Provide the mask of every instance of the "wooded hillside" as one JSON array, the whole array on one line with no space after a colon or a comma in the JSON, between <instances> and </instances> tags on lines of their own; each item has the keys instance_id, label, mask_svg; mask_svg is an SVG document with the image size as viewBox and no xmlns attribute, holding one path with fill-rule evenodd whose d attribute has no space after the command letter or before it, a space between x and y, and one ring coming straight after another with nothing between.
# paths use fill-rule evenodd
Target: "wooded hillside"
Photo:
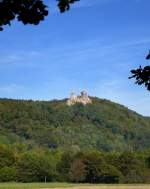
<instances>
[{"instance_id":1,"label":"wooded hillside","mask_svg":"<svg viewBox=\"0 0 150 189\"><path fill-rule=\"evenodd\" d=\"M150 147L150 119L142 116L130 110L123 106L104 99L92 98L93 103L85 106L81 104L76 104L72 106L66 106L66 99L59 101L55 100L51 101L35 101L0 99L0 144L7 144L16 145L21 143L29 148L33 148L38 146L53 149L59 148L64 149L70 147L76 150L85 150L94 149L102 151L127 151L125 150L137 151L147 149Z\"/></svg>"}]
</instances>

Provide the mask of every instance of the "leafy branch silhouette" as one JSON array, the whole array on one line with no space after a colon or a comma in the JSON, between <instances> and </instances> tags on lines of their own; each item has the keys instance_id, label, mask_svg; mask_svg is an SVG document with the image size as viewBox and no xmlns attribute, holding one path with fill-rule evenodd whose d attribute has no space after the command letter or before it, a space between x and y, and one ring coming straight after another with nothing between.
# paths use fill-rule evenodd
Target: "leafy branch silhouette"
<instances>
[{"instance_id":1,"label":"leafy branch silhouette","mask_svg":"<svg viewBox=\"0 0 150 189\"><path fill-rule=\"evenodd\" d=\"M36 25L40 23L40 21L44 20L44 19L48 14L49 13L47 5L46 6L43 0L0 0L0 31L3 31L3 26L6 25L11 25L11 21L15 19L16 19L24 24L32 24ZM62 13L70 9L70 4L74 3L76 1L80 1L78 0L57 0L58 2L58 4L57 5L61 13Z\"/></svg>"},{"instance_id":2,"label":"leafy branch silhouette","mask_svg":"<svg viewBox=\"0 0 150 189\"><path fill-rule=\"evenodd\" d=\"M149 65L142 68L141 66L137 69L135 69L131 70L132 76L128 78L130 79L135 78L136 82L135 83L139 85L144 85L147 89L148 90L150 91L150 66ZM146 60L150 60L150 50L149 53L146 57Z\"/></svg>"}]
</instances>

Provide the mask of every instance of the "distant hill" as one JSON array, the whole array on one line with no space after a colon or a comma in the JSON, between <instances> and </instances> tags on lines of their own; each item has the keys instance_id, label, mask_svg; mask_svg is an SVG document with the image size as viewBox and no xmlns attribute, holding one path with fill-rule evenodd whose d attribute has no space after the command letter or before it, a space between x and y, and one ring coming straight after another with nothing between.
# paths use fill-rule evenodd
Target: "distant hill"
<instances>
[{"instance_id":1,"label":"distant hill","mask_svg":"<svg viewBox=\"0 0 150 189\"><path fill-rule=\"evenodd\" d=\"M72 106L66 106L66 99L58 101L59 100L47 101L41 101L0 99L0 143L3 144L14 145L22 143L29 148L33 148L37 146L49 148L71 148L75 150L83 149L82 150L94 149L106 151L121 151L128 150L139 151L150 148L150 118L144 117L136 113L121 105L104 99L100 99L95 97L91 97L92 103L85 106L79 103Z\"/></svg>"}]
</instances>

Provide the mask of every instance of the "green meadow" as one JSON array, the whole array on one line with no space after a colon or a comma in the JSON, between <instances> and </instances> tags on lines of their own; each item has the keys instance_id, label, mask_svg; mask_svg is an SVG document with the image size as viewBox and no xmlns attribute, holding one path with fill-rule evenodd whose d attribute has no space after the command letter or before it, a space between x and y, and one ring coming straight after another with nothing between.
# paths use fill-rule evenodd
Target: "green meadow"
<instances>
[{"instance_id":1,"label":"green meadow","mask_svg":"<svg viewBox=\"0 0 150 189\"><path fill-rule=\"evenodd\" d=\"M51 189L49 188L62 189L66 188L70 189L72 188L75 189L150 189L150 184L117 184L84 184L79 184L61 183L0 183L0 189Z\"/></svg>"},{"instance_id":2,"label":"green meadow","mask_svg":"<svg viewBox=\"0 0 150 189\"><path fill-rule=\"evenodd\" d=\"M0 183L0 189L33 189L48 188L67 188L71 187L70 188L74 186L73 184L65 183L18 183L12 182L14 183Z\"/></svg>"}]
</instances>

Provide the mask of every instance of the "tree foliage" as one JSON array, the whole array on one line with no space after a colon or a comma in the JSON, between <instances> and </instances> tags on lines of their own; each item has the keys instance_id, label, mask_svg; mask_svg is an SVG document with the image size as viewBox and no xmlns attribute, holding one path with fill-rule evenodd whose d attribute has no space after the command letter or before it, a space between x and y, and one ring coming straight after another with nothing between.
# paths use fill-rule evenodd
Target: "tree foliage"
<instances>
[{"instance_id":1,"label":"tree foliage","mask_svg":"<svg viewBox=\"0 0 150 189\"><path fill-rule=\"evenodd\" d=\"M32 24L37 25L41 21L47 16L49 11L47 6L44 2L44 0L1 0L0 3L0 31L2 31L4 25L11 25L11 21L15 19L22 22L24 24ZM60 11L60 12L64 12L70 8L70 4L71 4L79 0L58 0L58 7Z\"/></svg>"},{"instance_id":2,"label":"tree foliage","mask_svg":"<svg viewBox=\"0 0 150 189\"><path fill-rule=\"evenodd\" d=\"M139 115L118 104L106 100L91 97L93 103L88 105L76 104L70 107L66 105L66 100L59 101L55 100L46 102L44 101L35 101L0 99L0 182L9 181L31 182L58 181L70 182L107 183L147 183L150 178L150 126L150 119Z\"/></svg>"},{"instance_id":3,"label":"tree foliage","mask_svg":"<svg viewBox=\"0 0 150 189\"><path fill-rule=\"evenodd\" d=\"M90 150L86 151L82 151L72 154L72 152L61 150L51 150L43 148L42 147L24 151L25 152L20 152L11 148L11 151L8 146L3 146L6 151L10 150L13 156L17 156L11 165L5 158L1 159L0 176L0 182L16 181L21 182L43 182L47 181L50 182L55 181L59 181L81 183L144 183L148 183L150 178L150 172L149 163L147 163L147 159L149 162L150 155L149 151L135 153L131 152L117 153L112 153L114 154ZM1 144L0 146L0 152L2 151Z\"/></svg>"},{"instance_id":4,"label":"tree foliage","mask_svg":"<svg viewBox=\"0 0 150 189\"><path fill-rule=\"evenodd\" d=\"M129 149L134 151L146 149L150 148L150 126L149 128L150 119L139 115L118 104L105 100L91 97L93 103L85 106L81 104L76 104L70 107L66 105L66 100L58 101L49 101L45 102L2 99L0 101L0 144L14 144L21 152L22 148L31 149L40 146L51 149L57 149L61 148L64 149L72 148L74 152L81 150L94 149L102 151L121 151ZM19 143L23 145L19 147L17 144Z\"/></svg>"},{"instance_id":5,"label":"tree foliage","mask_svg":"<svg viewBox=\"0 0 150 189\"><path fill-rule=\"evenodd\" d=\"M137 69L135 69L131 70L132 76L128 78L132 79L130 78L135 78L136 82L135 83L139 85L144 85L147 89L148 90L150 91L150 66L148 65L142 68L142 66L141 66ZM150 58L150 51L146 58L148 61Z\"/></svg>"},{"instance_id":6,"label":"tree foliage","mask_svg":"<svg viewBox=\"0 0 150 189\"><path fill-rule=\"evenodd\" d=\"M58 6L60 10L60 12L65 12L65 11L70 9L70 4L74 3L75 2L80 0L58 0L59 2L58 1Z\"/></svg>"},{"instance_id":7,"label":"tree foliage","mask_svg":"<svg viewBox=\"0 0 150 189\"><path fill-rule=\"evenodd\" d=\"M72 163L69 170L69 175L68 173L69 177L69 180L73 182L78 182L76 183L83 182L85 180L86 174L86 166L82 159L75 159Z\"/></svg>"},{"instance_id":8,"label":"tree foliage","mask_svg":"<svg viewBox=\"0 0 150 189\"><path fill-rule=\"evenodd\" d=\"M47 155L43 154L39 154L34 152L30 152L22 155L20 159L18 160L17 165L18 177L18 181L25 182L39 182L37 181L44 182L46 178L47 181L52 181L52 176L56 175L55 174L54 163L53 161L55 161Z\"/></svg>"}]
</instances>

